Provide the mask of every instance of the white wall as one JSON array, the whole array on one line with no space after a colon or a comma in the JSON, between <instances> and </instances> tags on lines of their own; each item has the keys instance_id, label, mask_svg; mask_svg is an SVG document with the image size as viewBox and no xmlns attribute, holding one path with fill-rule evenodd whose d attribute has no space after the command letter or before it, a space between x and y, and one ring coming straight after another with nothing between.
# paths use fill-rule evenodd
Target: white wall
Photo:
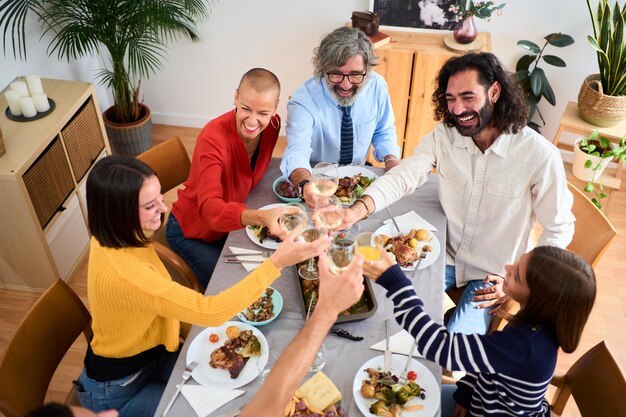
<instances>
[{"instance_id":1,"label":"white wall","mask_svg":"<svg viewBox=\"0 0 626 417\"><path fill-rule=\"evenodd\" d=\"M150 105L156 123L199 127L231 108L235 89L242 74L252 67L265 67L275 72L282 84L280 115L286 116L286 102L290 94L306 79L312 75L311 52L324 34L348 21L353 10L366 10L369 5L369 0L221 0L213 6L210 18L200 24L201 43L193 44L187 41L179 41L171 46L164 70L141 84L146 103ZM490 22L477 20L479 30L491 32L493 51L512 71L523 50L516 45L517 40L526 39L542 45L544 35L558 31L571 35L575 40L574 44L566 48L547 47L549 52L564 59L568 65L565 69L542 64L557 96L557 106L553 107L542 100L541 108L548 124L543 130L544 136L552 138L558 127L558 122L567 101L576 99L583 77L597 71L595 56L586 40L586 35L592 31L585 0L508 0L502 16L493 17ZM4 87L17 76L36 73L46 77L71 79L92 80L100 59L94 58L69 63L46 57L47 40L39 41L41 30L34 20L29 28L31 33L28 44L28 62L14 60L10 51L5 58L0 53L0 88ZM106 89L98 88L100 105L103 109L111 104L111 97Z\"/></svg>"}]
</instances>

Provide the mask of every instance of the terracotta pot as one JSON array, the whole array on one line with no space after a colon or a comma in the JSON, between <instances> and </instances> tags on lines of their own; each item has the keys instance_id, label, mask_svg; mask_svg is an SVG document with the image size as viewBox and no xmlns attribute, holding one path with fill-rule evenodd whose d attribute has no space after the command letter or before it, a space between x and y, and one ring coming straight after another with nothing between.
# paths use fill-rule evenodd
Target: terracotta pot
<instances>
[{"instance_id":1,"label":"terracotta pot","mask_svg":"<svg viewBox=\"0 0 626 417\"><path fill-rule=\"evenodd\" d=\"M151 110L146 106L141 104L141 119L135 122L124 124L116 123L111 121L114 110L113 106L109 107L103 114L103 119L108 138L112 148L113 153L135 156L143 152L152 146L152 129Z\"/></svg>"},{"instance_id":2,"label":"terracotta pot","mask_svg":"<svg viewBox=\"0 0 626 417\"><path fill-rule=\"evenodd\" d=\"M466 17L457 23L453 31L453 35L455 40L459 43L463 44L467 44L472 42L477 38L478 32L472 14L471 16Z\"/></svg>"},{"instance_id":3,"label":"terracotta pot","mask_svg":"<svg viewBox=\"0 0 626 417\"><path fill-rule=\"evenodd\" d=\"M603 94L602 87L599 74L594 74L585 78L578 95L578 107L581 118L591 124L602 127L607 127L616 125L626 118L626 96L611 96Z\"/></svg>"}]
</instances>

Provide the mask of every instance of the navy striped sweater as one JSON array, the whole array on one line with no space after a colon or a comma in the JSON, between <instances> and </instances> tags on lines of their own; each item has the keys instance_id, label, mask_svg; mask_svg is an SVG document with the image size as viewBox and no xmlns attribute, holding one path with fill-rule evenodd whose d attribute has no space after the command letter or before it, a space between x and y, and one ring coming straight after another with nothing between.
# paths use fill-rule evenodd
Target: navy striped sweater
<instances>
[{"instance_id":1,"label":"navy striped sweater","mask_svg":"<svg viewBox=\"0 0 626 417\"><path fill-rule=\"evenodd\" d=\"M394 314L398 323L416 338L418 351L426 358L450 370L466 370L466 376L457 383L458 388L454 395L455 401L469 410L469 416L549 416L549 406L544 397L556 365L558 343L552 325L539 325L521 324L508 326L502 331L487 335L451 333L443 326L433 321L423 310L423 303L416 294L410 281L396 264L384 273L376 282L387 290L387 297L394 302Z\"/></svg>"}]
</instances>

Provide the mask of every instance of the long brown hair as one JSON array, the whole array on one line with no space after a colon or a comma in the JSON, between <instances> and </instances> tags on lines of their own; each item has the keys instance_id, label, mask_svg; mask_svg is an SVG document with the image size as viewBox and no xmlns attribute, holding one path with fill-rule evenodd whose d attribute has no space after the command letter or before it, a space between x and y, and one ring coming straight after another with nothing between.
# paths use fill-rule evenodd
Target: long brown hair
<instances>
[{"instance_id":1,"label":"long brown hair","mask_svg":"<svg viewBox=\"0 0 626 417\"><path fill-rule=\"evenodd\" d=\"M530 293L527 304L509 321L513 323L531 323L536 324L550 322L554 327L559 344L564 352L571 353L577 348L585 325L594 303L596 295L596 281L594 272L590 265L579 256L567 250L551 246L539 246L532 250L526 270L526 280Z\"/></svg>"},{"instance_id":2,"label":"long brown hair","mask_svg":"<svg viewBox=\"0 0 626 417\"><path fill-rule=\"evenodd\" d=\"M435 90L432 96L435 120L441 121L449 127L455 127L455 121L448 109L446 94L449 78L458 73L468 70L476 70L479 76L479 82L487 91L494 82L499 81L501 88L500 97L494 105L494 113L492 124L500 133L511 133L515 134L526 125L529 111L523 92L519 84L512 75L509 75L497 57L490 53L469 53L456 57L450 58L442 67L437 76Z\"/></svg>"}]
</instances>

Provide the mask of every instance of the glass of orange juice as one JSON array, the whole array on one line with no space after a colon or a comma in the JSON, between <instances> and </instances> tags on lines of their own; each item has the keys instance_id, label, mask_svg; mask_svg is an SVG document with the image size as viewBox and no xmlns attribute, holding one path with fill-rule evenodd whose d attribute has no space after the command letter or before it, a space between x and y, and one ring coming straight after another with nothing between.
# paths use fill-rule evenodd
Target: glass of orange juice
<instances>
[{"instance_id":1,"label":"glass of orange juice","mask_svg":"<svg viewBox=\"0 0 626 417\"><path fill-rule=\"evenodd\" d=\"M355 247L355 252L359 254L363 255L366 260L375 261L379 261L382 257L377 246L377 240L375 234L370 232L368 232L359 234L356 238Z\"/></svg>"}]
</instances>

